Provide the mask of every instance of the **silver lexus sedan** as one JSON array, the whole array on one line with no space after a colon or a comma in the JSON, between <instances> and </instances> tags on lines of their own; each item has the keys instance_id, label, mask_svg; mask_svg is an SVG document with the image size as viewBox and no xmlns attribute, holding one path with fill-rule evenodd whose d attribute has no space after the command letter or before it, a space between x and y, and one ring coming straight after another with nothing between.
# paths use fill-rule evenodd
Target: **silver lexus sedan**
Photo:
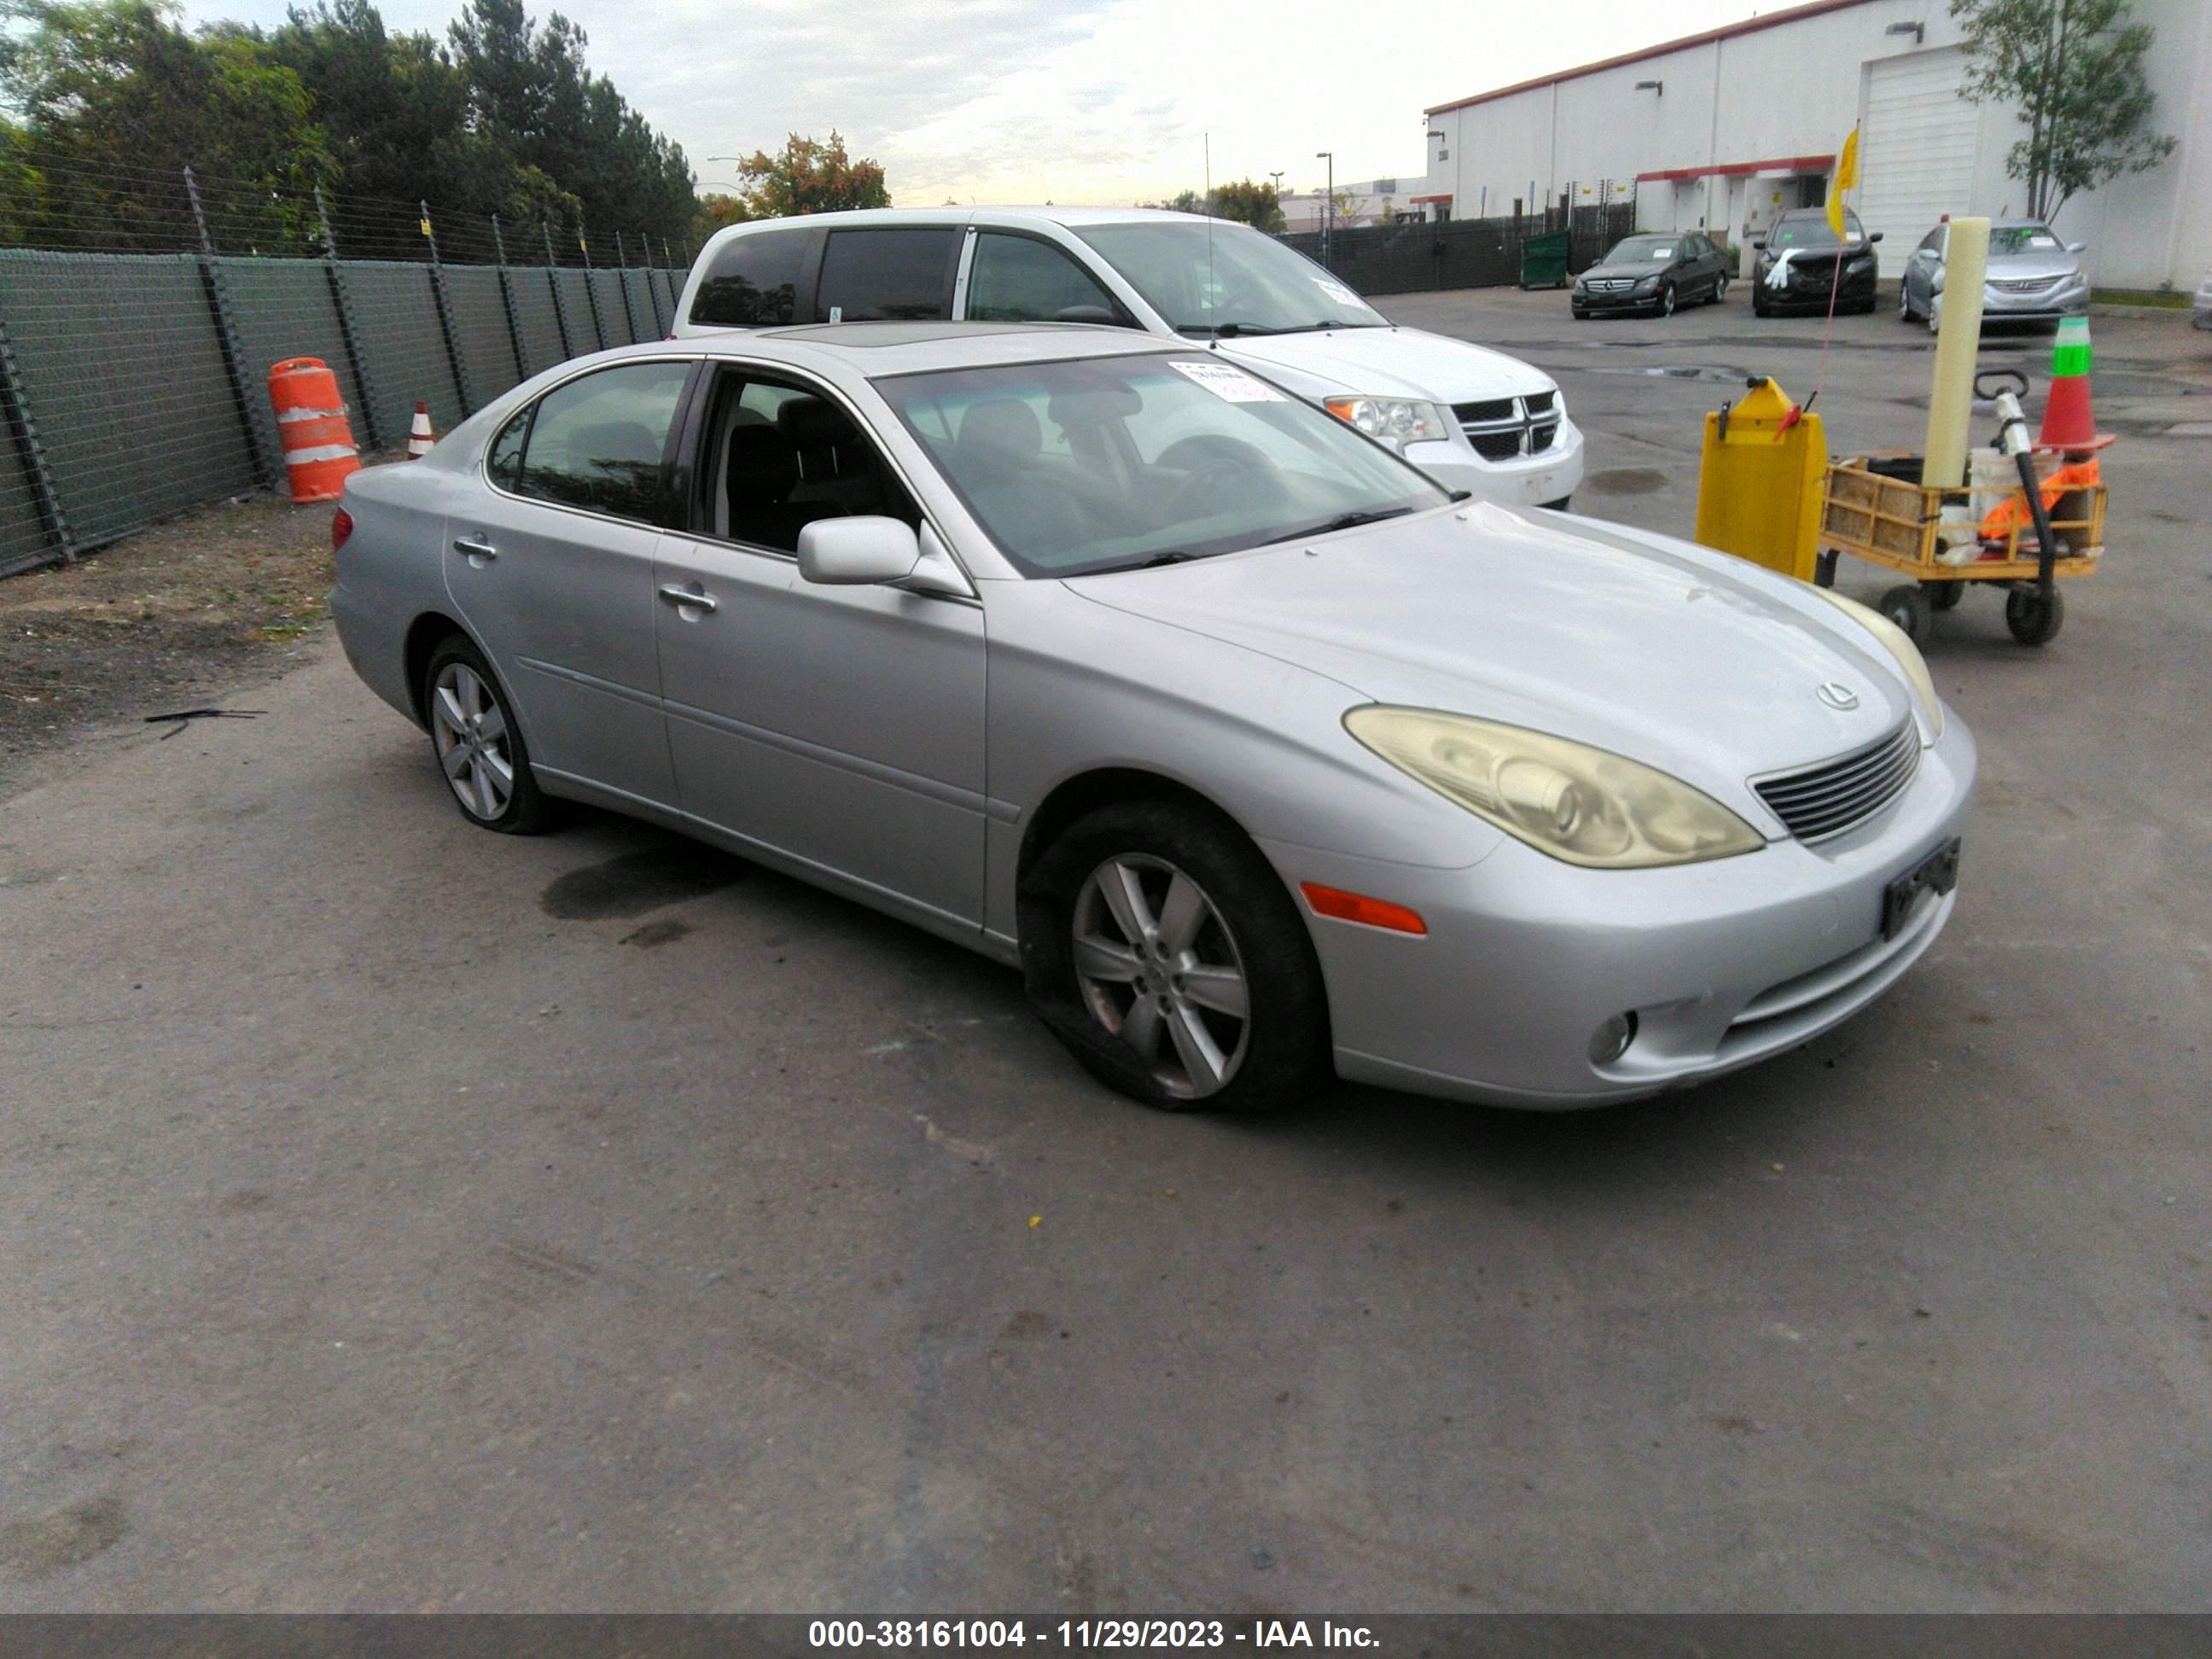
<instances>
[{"instance_id":1,"label":"silver lexus sedan","mask_svg":"<svg viewBox=\"0 0 2212 1659\"><path fill-rule=\"evenodd\" d=\"M1339 1077L1456 1098L1547 1109L1620 1101L1711 1077L1798 1044L1868 1005L1924 952L1948 918L1976 754L1908 640L1869 609L1708 550L1583 519L1457 501L1373 440L1208 349L1087 325L871 323L791 328L630 348L564 363L456 427L424 460L356 474L335 522L340 636L368 684L424 729L459 811L489 830L537 832L570 799L670 825L1018 965L1036 1011L1084 1065L1158 1107L1264 1108Z\"/></svg>"}]
</instances>

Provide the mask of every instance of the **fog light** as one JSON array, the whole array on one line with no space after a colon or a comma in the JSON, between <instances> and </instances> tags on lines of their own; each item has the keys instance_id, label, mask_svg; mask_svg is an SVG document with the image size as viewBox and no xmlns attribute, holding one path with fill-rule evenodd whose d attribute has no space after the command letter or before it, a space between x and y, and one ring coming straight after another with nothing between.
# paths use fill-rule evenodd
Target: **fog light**
<instances>
[{"instance_id":1,"label":"fog light","mask_svg":"<svg viewBox=\"0 0 2212 1659\"><path fill-rule=\"evenodd\" d=\"M1638 1027L1637 1016L1632 1011L1611 1016L1597 1028L1589 1045L1589 1055L1593 1065L1601 1066L1619 1060L1633 1041Z\"/></svg>"}]
</instances>

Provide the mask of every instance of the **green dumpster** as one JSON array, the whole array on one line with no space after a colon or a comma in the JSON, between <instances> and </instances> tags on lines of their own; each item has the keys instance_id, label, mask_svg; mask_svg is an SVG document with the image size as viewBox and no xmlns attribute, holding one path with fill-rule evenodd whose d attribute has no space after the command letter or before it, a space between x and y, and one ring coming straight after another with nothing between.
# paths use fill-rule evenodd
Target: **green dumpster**
<instances>
[{"instance_id":1,"label":"green dumpster","mask_svg":"<svg viewBox=\"0 0 2212 1659\"><path fill-rule=\"evenodd\" d=\"M1519 286L1523 289L1539 287L1562 287L1567 283L1570 246L1570 231L1562 230L1524 237L1522 242Z\"/></svg>"}]
</instances>

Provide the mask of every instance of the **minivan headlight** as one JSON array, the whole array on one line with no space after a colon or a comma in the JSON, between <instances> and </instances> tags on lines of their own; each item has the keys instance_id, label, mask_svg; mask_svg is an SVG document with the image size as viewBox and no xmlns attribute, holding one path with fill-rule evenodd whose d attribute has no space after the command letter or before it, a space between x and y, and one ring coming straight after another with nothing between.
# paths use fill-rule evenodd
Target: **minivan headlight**
<instances>
[{"instance_id":1,"label":"minivan headlight","mask_svg":"<svg viewBox=\"0 0 2212 1659\"><path fill-rule=\"evenodd\" d=\"M1328 412L1369 435L1401 450L1413 442L1448 441L1454 428L1446 413L1432 402L1364 396L1344 396L1327 398L1323 403Z\"/></svg>"},{"instance_id":2,"label":"minivan headlight","mask_svg":"<svg viewBox=\"0 0 2212 1659\"><path fill-rule=\"evenodd\" d=\"M1942 705L1925 660L1910 637L1880 612L1832 589L1814 586L1810 590L1832 603L1865 627L1893 654L1910 684L1923 718L1925 744L1931 744L1942 737L1944 723Z\"/></svg>"},{"instance_id":3,"label":"minivan headlight","mask_svg":"<svg viewBox=\"0 0 2212 1659\"><path fill-rule=\"evenodd\" d=\"M1526 728L1431 710L1371 704L1348 710L1343 723L1356 740L1405 774L1547 855L1585 867L1628 869L1677 866L1752 852L1766 844L1756 830L1717 802L1675 778L1618 755Z\"/></svg>"}]
</instances>

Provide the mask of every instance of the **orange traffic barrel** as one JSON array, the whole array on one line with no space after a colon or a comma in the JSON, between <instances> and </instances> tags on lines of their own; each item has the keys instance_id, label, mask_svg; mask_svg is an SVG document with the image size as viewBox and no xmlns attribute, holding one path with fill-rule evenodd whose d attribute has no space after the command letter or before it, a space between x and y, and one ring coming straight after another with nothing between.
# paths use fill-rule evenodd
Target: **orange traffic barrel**
<instances>
[{"instance_id":1,"label":"orange traffic barrel","mask_svg":"<svg viewBox=\"0 0 2212 1659\"><path fill-rule=\"evenodd\" d=\"M345 477L360 468L360 463L335 374L322 360L303 357L281 361L271 367L268 379L269 392L276 418L294 502L304 503L339 498Z\"/></svg>"}]
</instances>

